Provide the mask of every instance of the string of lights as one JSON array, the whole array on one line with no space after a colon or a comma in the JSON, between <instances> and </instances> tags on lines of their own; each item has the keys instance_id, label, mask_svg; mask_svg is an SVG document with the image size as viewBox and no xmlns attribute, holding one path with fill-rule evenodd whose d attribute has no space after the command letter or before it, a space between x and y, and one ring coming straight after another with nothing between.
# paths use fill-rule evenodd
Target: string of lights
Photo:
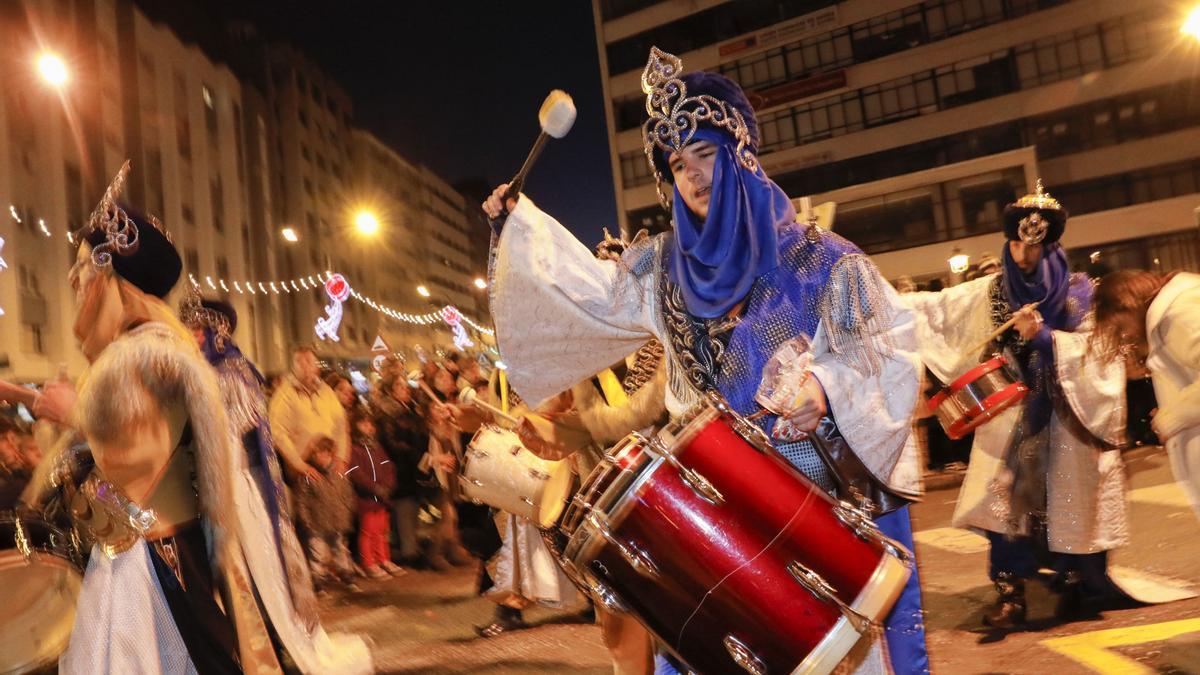
<instances>
[{"instance_id":1,"label":"string of lights","mask_svg":"<svg viewBox=\"0 0 1200 675\"><path fill-rule=\"evenodd\" d=\"M205 275L203 282L209 289L245 295L277 295L306 292L319 289L335 273L328 271L284 281L253 281L227 280ZM422 314L417 314L399 311L357 291L352 289L350 294L353 299L395 320L420 325L428 325L439 322L446 322L449 312L455 312L469 325L478 332L491 336L495 334L491 328L483 326L449 305L433 311ZM189 280L197 289L204 289L201 283L194 275L189 274Z\"/></svg>"}]
</instances>

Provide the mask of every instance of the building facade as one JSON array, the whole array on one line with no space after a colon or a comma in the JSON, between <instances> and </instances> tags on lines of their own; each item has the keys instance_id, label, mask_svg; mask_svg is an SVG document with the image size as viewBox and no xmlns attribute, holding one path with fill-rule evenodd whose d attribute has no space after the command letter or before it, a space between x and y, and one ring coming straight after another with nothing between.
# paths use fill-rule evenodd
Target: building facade
<instances>
[{"instance_id":1,"label":"building facade","mask_svg":"<svg viewBox=\"0 0 1200 675\"><path fill-rule=\"evenodd\" d=\"M124 199L159 217L172 234L183 260L185 275L243 278L251 272L249 229L263 214L252 215L247 197L240 82L229 69L206 58L197 48L180 42L171 31L146 19L131 3L120 0L5 3L0 8L0 42L6 45L3 62L5 88L0 105L0 201L5 206L0 228L8 270L0 273L0 305L7 312L0 319L0 376L18 381L44 380L63 369L76 375L85 365L73 338L74 298L66 278L75 253L67 234L83 226L107 184L126 160L132 163ZM264 354L270 350L268 317L234 298L244 327L240 340L250 355ZM34 63L48 49L64 59L70 79L57 88L40 79ZM182 283L168 301L177 302Z\"/></svg>"},{"instance_id":2,"label":"building facade","mask_svg":"<svg viewBox=\"0 0 1200 675\"><path fill-rule=\"evenodd\" d=\"M756 109L762 138L760 156L764 169L793 197L838 202L835 229L872 253L886 276L947 276L947 259L959 251L974 258L1000 249L1000 214L1005 204L1033 189L1038 177L1074 215L1064 241L1078 267L1097 253L1112 266L1200 269L1199 239L1193 210L1200 204L1200 106L1195 65L1200 53L1194 39L1180 34L1182 7L1152 0L897 0L710 2L594 0L619 207L624 231L668 226L641 149L640 125L645 115L639 77L651 44L681 56L686 68L719 71L740 82Z\"/></svg>"},{"instance_id":3,"label":"building facade","mask_svg":"<svg viewBox=\"0 0 1200 675\"><path fill-rule=\"evenodd\" d=\"M360 295L401 311L427 314L433 307L414 290L425 283L434 301L457 305L478 319L463 198L432 172L408 162L353 124L353 102L336 82L294 48L262 39L252 25L238 22L207 27L183 5L157 4L143 8L133 0L29 0L0 3L0 82L0 257L8 266L0 274L0 377L15 381L42 381L65 369L74 376L85 366L73 337L74 299L65 277L75 254L66 234L82 226L112 176L127 158L132 164L125 200L159 217L173 235L184 263L185 280L167 301L174 305L190 279L207 295L227 299L239 312L238 344L267 373L287 369L291 345L318 342L313 328L329 300L315 277L330 270L342 273ZM317 345L323 356L369 358L377 335L398 351L420 344L430 350L451 345L449 330L407 325L352 297L344 305L340 340ZM56 88L40 78L36 60L48 51L63 57L70 80ZM378 214L381 227L376 236L361 235L353 221L362 209ZM287 227L297 236L294 243L282 236Z\"/></svg>"}]
</instances>

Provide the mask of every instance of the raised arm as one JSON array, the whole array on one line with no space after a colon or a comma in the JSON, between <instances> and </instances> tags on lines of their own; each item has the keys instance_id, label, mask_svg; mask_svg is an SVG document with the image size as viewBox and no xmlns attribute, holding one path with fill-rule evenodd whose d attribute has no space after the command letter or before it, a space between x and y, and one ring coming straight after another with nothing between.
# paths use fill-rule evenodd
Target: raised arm
<instances>
[{"instance_id":1,"label":"raised arm","mask_svg":"<svg viewBox=\"0 0 1200 675\"><path fill-rule=\"evenodd\" d=\"M652 338L654 293L651 275L640 276L620 262L600 260L557 221L536 207L528 197L523 196L514 204L496 243L491 266L491 312L497 329L497 340L513 388L534 406L627 355Z\"/></svg>"}]
</instances>

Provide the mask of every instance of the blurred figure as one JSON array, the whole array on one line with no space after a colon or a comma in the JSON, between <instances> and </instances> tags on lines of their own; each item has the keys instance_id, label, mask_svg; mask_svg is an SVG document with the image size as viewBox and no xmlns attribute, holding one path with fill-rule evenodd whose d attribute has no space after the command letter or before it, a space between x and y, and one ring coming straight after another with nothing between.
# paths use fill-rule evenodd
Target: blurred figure
<instances>
[{"instance_id":1,"label":"blurred figure","mask_svg":"<svg viewBox=\"0 0 1200 675\"><path fill-rule=\"evenodd\" d=\"M470 564L471 558L464 549L459 526L460 508L469 513L473 523L481 507L486 515L487 507L467 503L455 504L458 487L455 471L462 461L463 446L462 433L456 419L458 412L453 402L457 395L454 377L446 368L435 367L431 390L434 398L428 402L426 424L428 431L428 449L418 466L423 473L436 479L427 481L429 485L441 488L430 501L442 516L435 526L432 544L428 557L429 565L435 570L446 570L452 564L461 565Z\"/></svg>"},{"instance_id":2,"label":"blurred figure","mask_svg":"<svg viewBox=\"0 0 1200 675\"><path fill-rule=\"evenodd\" d=\"M269 419L275 443L286 465L295 477L308 477L313 480L320 479L319 470L308 462L307 449L311 447L313 438L323 435L335 441L334 458L337 469L345 471L349 457L349 434L345 410L333 390L320 379L316 355L311 346L298 346L292 352L292 373L279 385L269 403Z\"/></svg>"},{"instance_id":3,"label":"blurred figure","mask_svg":"<svg viewBox=\"0 0 1200 675\"><path fill-rule=\"evenodd\" d=\"M355 583L355 573L348 545L348 535L353 528L357 505L354 491L348 479L335 468L335 442L331 437L318 435L313 437L307 450L308 464L315 470L316 476L306 474L299 479L296 488L299 518L307 534L309 564L315 587L319 589L327 588L332 582L339 581L350 591L360 590Z\"/></svg>"},{"instance_id":4,"label":"blurred figure","mask_svg":"<svg viewBox=\"0 0 1200 675\"><path fill-rule=\"evenodd\" d=\"M418 465L429 444L425 419L414 397L412 389L403 373L393 371L378 382L373 392L375 422L381 447L391 460L395 475L395 485L392 506L395 523L397 554L401 565L414 566L419 562L420 554L418 539L420 492Z\"/></svg>"},{"instance_id":5,"label":"blurred figure","mask_svg":"<svg viewBox=\"0 0 1200 675\"><path fill-rule=\"evenodd\" d=\"M389 541L391 496L395 486L394 466L377 442L375 423L365 411L358 411L351 417L352 439L351 465L348 474L358 496L358 511L359 527L358 546L361 563L368 578L377 579L405 574L405 570L392 562Z\"/></svg>"},{"instance_id":6,"label":"blurred figure","mask_svg":"<svg viewBox=\"0 0 1200 675\"><path fill-rule=\"evenodd\" d=\"M1096 324L1094 345L1111 358L1125 360L1127 370L1149 370L1159 406L1151 422L1154 431L1166 447L1175 477L1186 489L1196 514L1200 515L1200 338L1200 275L1188 273L1164 274L1133 270L1115 272L1103 278L1096 291Z\"/></svg>"},{"instance_id":7,"label":"blurred figure","mask_svg":"<svg viewBox=\"0 0 1200 675\"><path fill-rule=\"evenodd\" d=\"M17 425L10 417L0 415L0 511L14 508L22 492L30 481L31 469L27 467L21 451L21 442Z\"/></svg>"}]
</instances>

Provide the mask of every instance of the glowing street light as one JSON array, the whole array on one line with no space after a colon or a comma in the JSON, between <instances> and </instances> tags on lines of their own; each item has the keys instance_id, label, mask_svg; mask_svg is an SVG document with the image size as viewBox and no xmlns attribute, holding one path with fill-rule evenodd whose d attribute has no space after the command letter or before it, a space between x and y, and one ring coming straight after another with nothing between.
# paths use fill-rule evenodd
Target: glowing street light
<instances>
[{"instance_id":1,"label":"glowing street light","mask_svg":"<svg viewBox=\"0 0 1200 675\"><path fill-rule=\"evenodd\" d=\"M284 227L281 231L281 235L285 241L290 243L294 243L299 240L298 236L294 228L290 227Z\"/></svg>"},{"instance_id":2,"label":"glowing street light","mask_svg":"<svg viewBox=\"0 0 1200 675\"><path fill-rule=\"evenodd\" d=\"M948 260L950 271L954 274L961 274L967 271L969 264L969 256L960 252L956 248L954 254Z\"/></svg>"},{"instance_id":3,"label":"glowing street light","mask_svg":"<svg viewBox=\"0 0 1200 675\"><path fill-rule=\"evenodd\" d=\"M487 282L482 278L478 277L474 279L474 284L477 289L483 290L487 288Z\"/></svg>"},{"instance_id":4,"label":"glowing street light","mask_svg":"<svg viewBox=\"0 0 1200 675\"><path fill-rule=\"evenodd\" d=\"M367 210L361 210L354 217L355 226L359 233L367 236L371 236L377 233L379 229L379 221L375 214Z\"/></svg>"},{"instance_id":5,"label":"glowing street light","mask_svg":"<svg viewBox=\"0 0 1200 675\"><path fill-rule=\"evenodd\" d=\"M423 285L419 285L417 288L417 291L420 296L424 298L430 298L431 294L427 287Z\"/></svg>"},{"instance_id":6,"label":"glowing street light","mask_svg":"<svg viewBox=\"0 0 1200 675\"><path fill-rule=\"evenodd\" d=\"M1200 7L1195 7L1189 14L1185 20L1181 28L1181 33L1194 39L1200 42Z\"/></svg>"},{"instance_id":7,"label":"glowing street light","mask_svg":"<svg viewBox=\"0 0 1200 675\"><path fill-rule=\"evenodd\" d=\"M44 52L37 58L37 68L42 77L47 83L56 88L65 85L69 79L69 72L63 59L53 52Z\"/></svg>"}]
</instances>

